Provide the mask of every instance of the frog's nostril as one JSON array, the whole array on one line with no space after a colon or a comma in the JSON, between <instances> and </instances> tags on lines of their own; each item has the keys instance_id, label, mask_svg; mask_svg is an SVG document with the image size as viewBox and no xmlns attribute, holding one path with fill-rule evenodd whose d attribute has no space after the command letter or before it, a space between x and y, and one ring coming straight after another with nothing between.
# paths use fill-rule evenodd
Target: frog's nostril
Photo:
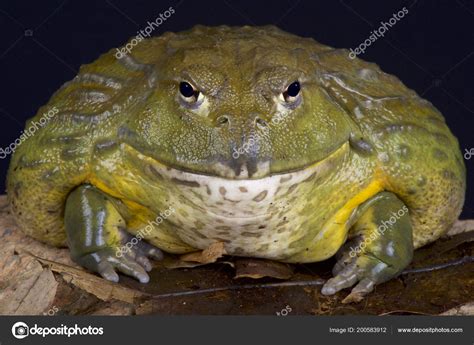
<instances>
[{"instance_id":1,"label":"frog's nostril","mask_svg":"<svg viewBox=\"0 0 474 345\"><path fill-rule=\"evenodd\" d=\"M223 116L219 116L216 120L216 125L219 126L229 125L230 123L229 117L225 115L221 115Z\"/></svg>"}]
</instances>

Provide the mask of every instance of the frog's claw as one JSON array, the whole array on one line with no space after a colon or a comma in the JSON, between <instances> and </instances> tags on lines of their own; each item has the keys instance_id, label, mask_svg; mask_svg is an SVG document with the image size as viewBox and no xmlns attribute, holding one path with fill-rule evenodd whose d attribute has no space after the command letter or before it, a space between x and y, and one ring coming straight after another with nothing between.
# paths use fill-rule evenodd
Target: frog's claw
<instances>
[{"instance_id":1,"label":"frog's claw","mask_svg":"<svg viewBox=\"0 0 474 345\"><path fill-rule=\"evenodd\" d=\"M148 261L148 257L158 261L163 259L164 255L162 251L158 248L150 244L143 240L142 240L137 243L135 252L138 256L140 261L145 259ZM127 241L130 241L134 238L130 234L125 231L123 231L125 235L129 236L129 240Z\"/></svg>"},{"instance_id":2,"label":"frog's claw","mask_svg":"<svg viewBox=\"0 0 474 345\"><path fill-rule=\"evenodd\" d=\"M159 260L163 258L161 250L147 243L142 239L133 241L133 236L123 230L125 222L111 200L101 191L90 185L82 185L72 192L67 199L65 213L65 225L68 242L71 252L71 256L74 261L90 270L98 273L104 278L110 281L117 282L119 278L117 271L133 277L143 283L147 283L150 279L147 271L151 270L152 266L148 258Z\"/></svg>"},{"instance_id":3,"label":"frog's claw","mask_svg":"<svg viewBox=\"0 0 474 345\"><path fill-rule=\"evenodd\" d=\"M412 230L407 207L392 193L384 192L377 195L368 203L360 217L353 226L352 230L361 236L356 237L342 248L338 254L339 259L333 269L334 277L326 282L322 289L323 295L331 295L343 289L357 284L352 290L351 294L364 295L372 291L375 285L386 281L398 275L411 261L413 253Z\"/></svg>"},{"instance_id":4,"label":"frog's claw","mask_svg":"<svg viewBox=\"0 0 474 345\"><path fill-rule=\"evenodd\" d=\"M376 284L387 280L396 275L398 272L383 262L376 258L372 258L368 256L361 256L361 257L342 268L333 278L329 279L323 287L322 292L325 295L331 295L345 288L351 287L358 282L358 284L353 288L352 293L356 292L360 294L366 294L372 291L375 285Z\"/></svg>"},{"instance_id":5,"label":"frog's claw","mask_svg":"<svg viewBox=\"0 0 474 345\"><path fill-rule=\"evenodd\" d=\"M151 270L151 265L146 257L147 264L127 254L123 255L117 255L117 252L111 248L105 248L93 253L87 254L81 257L75 259L76 262L87 268L100 274L104 278L115 283L119 281L119 277L116 270L133 277L142 283L146 283L149 282L149 275L145 272Z\"/></svg>"}]
</instances>

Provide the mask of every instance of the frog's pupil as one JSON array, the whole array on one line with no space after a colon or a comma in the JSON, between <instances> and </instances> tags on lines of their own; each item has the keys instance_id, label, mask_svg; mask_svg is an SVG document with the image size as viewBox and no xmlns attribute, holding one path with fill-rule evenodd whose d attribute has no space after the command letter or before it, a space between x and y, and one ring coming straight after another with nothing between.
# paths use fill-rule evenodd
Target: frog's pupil
<instances>
[{"instance_id":1,"label":"frog's pupil","mask_svg":"<svg viewBox=\"0 0 474 345\"><path fill-rule=\"evenodd\" d=\"M180 93L185 97L192 97L194 94L194 90L192 86L189 83L185 82L181 82L180 85Z\"/></svg>"},{"instance_id":2,"label":"frog's pupil","mask_svg":"<svg viewBox=\"0 0 474 345\"><path fill-rule=\"evenodd\" d=\"M300 83L297 81L289 85L287 89L287 95L291 97L295 97L299 94L300 90Z\"/></svg>"}]
</instances>

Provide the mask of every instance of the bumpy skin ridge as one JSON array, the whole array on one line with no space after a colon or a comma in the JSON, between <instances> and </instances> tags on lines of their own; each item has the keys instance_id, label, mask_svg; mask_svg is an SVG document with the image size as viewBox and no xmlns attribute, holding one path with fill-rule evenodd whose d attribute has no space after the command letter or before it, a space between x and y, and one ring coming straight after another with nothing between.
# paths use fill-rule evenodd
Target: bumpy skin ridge
<instances>
[{"instance_id":1,"label":"bumpy skin ridge","mask_svg":"<svg viewBox=\"0 0 474 345\"><path fill-rule=\"evenodd\" d=\"M166 73L173 74L172 63L192 65L197 53L215 62L228 47L225 42L236 42L236 59L258 61L265 58L269 51L291 53L290 65L300 68L318 88L318 102L324 103L324 111L344 116L342 122L327 123L327 132L321 131L316 138L310 136L320 128L312 119L301 124L289 119L286 127L276 128L271 140L262 143L256 160L271 160L270 174L297 170L324 158L345 142L351 141L351 158L346 157L342 166L348 168L345 173L337 172L329 179L335 183L359 174L362 181L346 190L357 193L372 180L380 181L383 188L394 193L409 207L414 233L414 244L418 247L436 239L457 219L463 205L465 186L465 170L457 141L450 132L441 114L428 102L420 98L394 77L381 72L377 66L358 59L350 60L346 50L329 48L312 40L291 35L272 27L254 28L196 27L190 31L178 34L169 33L141 42L128 57L118 60L114 57L115 50L110 51L91 64L82 66L77 77L63 86L26 126L37 120L52 107L60 111L48 124L20 146L12 158L8 175L7 187L13 213L21 229L34 238L58 246L65 245L63 217L65 200L74 188L84 183L96 184L100 177L96 172L98 166L103 164L102 155L120 153L123 142L149 157L159 154L158 160L167 165L198 173L214 175L213 165L207 163L229 158L231 150L223 151L229 141L241 136L248 126L242 117L238 132L218 133L207 123L185 118L180 128L176 129L175 118L156 110L161 132L155 133L154 128L144 121L133 122L133 115L150 113L154 106L163 107L156 96L158 80ZM242 101L236 92L217 96L230 98L229 105L239 101L243 110L269 112L263 98L253 103ZM250 42L251 50L239 47L240 40ZM204 76L211 89L217 81L210 76ZM351 196L346 194L343 199L334 199L339 206ZM139 191L133 198L135 203L145 191ZM116 198L129 196L118 190ZM206 49L214 50L214 55L206 55ZM174 94L169 93L170 102L175 100ZM183 136L187 129L193 135ZM332 137L334 142L323 144ZM327 201L336 197L328 194Z\"/></svg>"},{"instance_id":2,"label":"bumpy skin ridge","mask_svg":"<svg viewBox=\"0 0 474 345\"><path fill-rule=\"evenodd\" d=\"M324 56L318 60L325 71L334 70L338 72L321 74L321 84L334 100L342 106L357 125L364 140L372 144L377 154L377 159L387 190L396 193L410 209L415 247L420 247L440 237L453 223L459 215L464 202L465 186L465 168L457 139L451 133L439 111L429 102L421 98L414 92L406 88L396 77L384 73L375 65L359 61L350 65L346 63L347 57L340 55L330 57Z\"/></svg>"},{"instance_id":3,"label":"bumpy skin ridge","mask_svg":"<svg viewBox=\"0 0 474 345\"><path fill-rule=\"evenodd\" d=\"M27 122L26 129L50 110L59 109L58 113L42 128L16 151L11 162L7 182L7 188L13 212L21 228L29 235L42 241L58 246L65 246L65 238L63 216L65 200L70 191L88 180L91 174L91 165L95 152L117 144L118 126L126 120L127 111L132 111L146 99L153 84L151 73L146 71L146 66L142 65L143 71L136 71L125 63L119 64L110 52L100 58L100 63L82 66L78 76L71 81L64 84L52 97L47 105L39 109L38 114Z\"/></svg>"}]
</instances>

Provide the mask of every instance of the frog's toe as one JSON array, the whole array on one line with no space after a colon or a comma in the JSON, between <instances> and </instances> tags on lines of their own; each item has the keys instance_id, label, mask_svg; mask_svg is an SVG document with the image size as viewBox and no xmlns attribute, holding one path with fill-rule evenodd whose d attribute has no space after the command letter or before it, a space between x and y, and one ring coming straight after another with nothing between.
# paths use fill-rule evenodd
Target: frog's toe
<instances>
[{"instance_id":1,"label":"frog's toe","mask_svg":"<svg viewBox=\"0 0 474 345\"><path fill-rule=\"evenodd\" d=\"M377 283L385 281L391 277L397 275L395 271L385 263L376 258L368 256L361 256L347 264L339 264L339 267L343 267L335 276L326 282L322 289L322 293L325 295L331 295L341 290L352 286L357 283L358 283L351 292L360 292L361 294L365 294L371 292Z\"/></svg>"},{"instance_id":2,"label":"frog's toe","mask_svg":"<svg viewBox=\"0 0 474 345\"><path fill-rule=\"evenodd\" d=\"M138 243L138 248L139 252L148 257L158 261L163 259L164 255L162 251L158 248L144 241L142 241Z\"/></svg>"},{"instance_id":3,"label":"frog's toe","mask_svg":"<svg viewBox=\"0 0 474 345\"><path fill-rule=\"evenodd\" d=\"M137 242L135 237L124 229L120 229L120 234L124 245L121 250L123 250L130 255L135 258L135 260L141 264L147 271L151 270L152 266L148 258L150 258L158 261L163 259L164 255L162 251L157 247L150 244L143 239ZM132 247L126 246L127 242L134 245Z\"/></svg>"},{"instance_id":4,"label":"frog's toe","mask_svg":"<svg viewBox=\"0 0 474 345\"><path fill-rule=\"evenodd\" d=\"M352 289L351 294L357 294L362 296L367 294L373 291L376 282L369 278L364 278Z\"/></svg>"},{"instance_id":5,"label":"frog's toe","mask_svg":"<svg viewBox=\"0 0 474 345\"><path fill-rule=\"evenodd\" d=\"M334 277L328 280L324 285L321 291L323 295L332 295L341 290L345 288L349 287L353 285L357 282L357 276L351 267L355 265L344 266L346 267L342 268L341 264L338 268L340 268L338 275L337 273Z\"/></svg>"},{"instance_id":6,"label":"frog's toe","mask_svg":"<svg viewBox=\"0 0 474 345\"><path fill-rule=\"evenodd\" d=\"M137 258L133 258L129 255L125 255L119 258L113 259L113 263L114 268L125 274L135 278L141 283L148 283L150 279L148 274L146 272L146 267L142 266L141 262L144 260L137 260ZM150 266L151 271L151 265L147 259L145 258Z\"/></svg>"},{"instance_id":7,"label":"frog's toe","mask_svg":"<svg viewBox=\"0 0 474 345\"><path fill-rule=\"evenodd\" d=\"M135 259L137 263L139 263L147 272L151 271L152 267L150 260L145 256L141 255L137 255Z\"/></svg>"},{"instance_id":8,"label":"frog's toe","mask_svg":"<svg viewBox=\"0 0 474 345\"><path fill-rule=\"evenodd\" d=\"M349 264L354 261L353 258L354 258L352 248L357 248L362 241L362 236L358 236L348 241L336 254L337 261L332 270L332 275L336 276Z\"/></svg>"},{"instance_id":9,"label":"frog's toe","mask_svg":"<svg viewBox=\"0 0 474 345\"><path fill-rule=\"evenodd\" d=\"M103 261L98 263L97 267L97 271L103 278L112 282L117 282L119 281L119 277L117 273L115 271L113 267L110 263L106 261Z\"/></svg>"},{"instance_id":10,"label":"frog's toe","mask_svg":"<svg viewBox=\"0 0 474 345\"><path fill-rule=\"evenodd\" d=\"M147 262L151 269L151 265L148 260L145 262L142 257L139 259L133 257L128 254L117 255L117 252L111 248L105 248L96 252L85 255L75 259L76 262L92 271L99 273L103 278L113 282L118 282L119 278L117 271L135 278L142 283L146 283L149 282L149 276L146 272L147 266Z\"/></svg>"}]
</instances>

